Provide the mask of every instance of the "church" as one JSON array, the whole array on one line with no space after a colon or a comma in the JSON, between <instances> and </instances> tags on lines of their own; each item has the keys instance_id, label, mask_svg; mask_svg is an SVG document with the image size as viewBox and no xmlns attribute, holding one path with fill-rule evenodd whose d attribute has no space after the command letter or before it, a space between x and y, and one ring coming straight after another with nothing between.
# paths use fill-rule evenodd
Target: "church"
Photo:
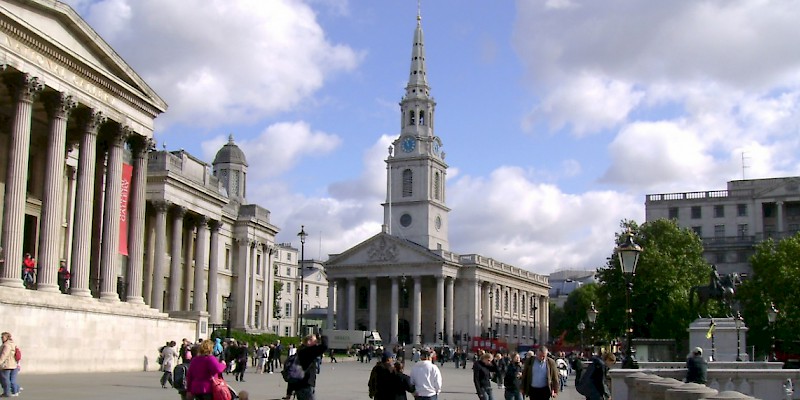
<instances>
[{"instance_id":1,"label":"church","mask_svg":"<svg viewBox=\"0 0 800 400\"><path fill-rule=\"evenodd\" d=\"M378 331L386 344L437 344L464 345L467 339L492 333L512 346L547 342L548 333L548 278L479 254L457 254L450 251L446 181L447 168L443 138L435 134L436 106L428 82L422 25L419 14L413 39L408 82L400 104L401 120L400 134L391 145L387 161L387 191L382 232L339 254L333 254L325 264L329 282L328 327Z\"/></svg>"}]
</instances>

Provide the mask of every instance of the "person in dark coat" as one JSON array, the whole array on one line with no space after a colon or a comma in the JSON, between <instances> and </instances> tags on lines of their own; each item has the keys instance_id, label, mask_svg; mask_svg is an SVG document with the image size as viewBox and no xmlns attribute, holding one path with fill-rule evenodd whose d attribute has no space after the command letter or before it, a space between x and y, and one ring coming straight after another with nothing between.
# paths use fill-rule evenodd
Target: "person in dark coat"
<instances>
[{"instance_id":1,"label":"person in dark coat","mask_svg":"<svg viewBox=\"0 0 800 400\"><path fill-rule=\"evenodd\" d=\"M323 356L328 349L328 340L327 336L321 336L319 341L316 334L310 334L304 338L302 347L297 352L297 362L305 372L305 377L301 383L294 384L289 387L295 394L297 400L315 400L315 395L316 377L317 373L316 362L317 358Z\"/></svg>"},{"instance_id":2,"label":"person in dark coat","mask_svg":"<svg viewBox=\"0 0 800 400\"><path fill-rule=\"evenodd\" d=\"M521 387L523 368L519 354L515 352L510 354L509 361L504 373L503 380L505 391L504 395L505 399L524 400L521 391Z\"/></svg>"},{"instance_id":3,"label":"person in dark coat","mask_svg":"<svg viewBox=\"0 0 800 400\"><path fill-rule=\"evenodd\" d=\"M686 382L702 384L707 384L707 364L702 355L703 350L699 347L696 347L689 358L687 358L686 364L687 372L685 380Z\"/></svg>"},{"instance_id":4,"label":"person in dark coat","mask_svg":"<svg viewBox=\"0 0 800 400\"><path fill-rule=\"evenodd\" d=\"M608 383L608 369L616 363L616 356L612 353L605 353L600 357L593 357L591 371L587 370L585 373L591 372L592 388L590 395L585 397L588 400L607 400L611 398L611 392Z\"/></svg>"},{"instance_id":5,"label":"person in dark coat","mask_svg":"<svg viewBox=\"0 0 800 400\"><path fill-rule=\"evenodd\" d=\"M376 363L371 372L368 383L369 397L376 400L393 400L395 396L395 390L397 378L395 375L394 366L395 355L388 351L383 353L380 361Z\"/></svg>"},{"instance_id":6,"label":"person in dark coat","mask_svg":"<svg viewBox=\"0 0 800 400\"><path fill-rule=\"evenodd\" d=\"M413 384L412 384L409 376L404 373L404 368L403 363L399 362L395 362L394 367L395 378L396 376L394 395L393 400L407 400L407 393L412 393L416 390Z\"/></svg>"},{"instance_id":7,"label":"person in dark coat","mask_svg":"<svg viewBox=\"0 0 800 400\"><path fill-rule=\"evenodd\" d=\"M473 365L473 381L479 400L493 400L491 382L492 372L497 373L498 369L494 362L491 353L484 353Z\"/></svg>"}]
</instances>

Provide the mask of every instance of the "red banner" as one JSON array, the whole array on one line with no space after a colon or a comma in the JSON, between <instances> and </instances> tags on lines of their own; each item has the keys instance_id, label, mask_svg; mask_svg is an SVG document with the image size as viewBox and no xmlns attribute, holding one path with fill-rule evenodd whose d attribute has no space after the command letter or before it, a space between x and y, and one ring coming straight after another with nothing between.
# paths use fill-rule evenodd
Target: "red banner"
<instances>
[{"instance_id":1,"label":"red banner","mask_svg":"<svg viewBox=\"0 0 800 400\"><path fill-rule=\"evenodd\" d=\"M119 253L128 256L128 221L129 211L128 207L129 203L129 198L133 169L132 165L123 163L121 182L120 211L120 221L119 244Z\"/></svg>"}]
</instances>

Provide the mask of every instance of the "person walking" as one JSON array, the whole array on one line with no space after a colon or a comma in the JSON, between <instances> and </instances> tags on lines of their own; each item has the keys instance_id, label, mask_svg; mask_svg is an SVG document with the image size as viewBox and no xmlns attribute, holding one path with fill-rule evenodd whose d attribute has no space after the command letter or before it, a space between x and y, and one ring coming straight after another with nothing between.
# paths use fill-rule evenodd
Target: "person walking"
<instances>
[{"instance_id":1,"label":"person walking","mask_svg":"<svg viewBox=\"0 0 800 400\"><path fill-rule=\"evenodd\" d=\"M528 397L533 400L545 400L556 397L558 395L560 384L560 380L556 363L552 358L548 357L548 350L546 346L539 346L535 357L529 357L530 359L526 361L523 373L521 391L523 395Z\"/></svg>"},{"instance_id":2,"label":"person walking","mask_svg":"<svg viewBox=\"0 0 800 400\"><path fill-rule=\"evenodd\" d=\"M411 383L415 388L414 396L416 400L438 400L438 395L441 391L442 387L442 377L439 369L431 360L431 351L426 348L419 352L420 361L415 364L411 371L410 376Z\"/></svg>"},{"instance_id":3,"label":"person walking","mask_svg":"<svg viewBox=\"0 0 800 400\"><path fill-rule=\"evenodd\" d=\"M473 365L473 381L479 400L493 400L491 381L492 373L498 374L498 369L491 353L484 353Z\"/></svg>"},{"instance_id":4,"label":"person walking","mask_svg":"<svg viewBox=\"0 0 800 400\"><path fill-rule=\"evenodd\" d=\"M503 379L505 388L504 395L505 400L524 400L521 391L521 386L523 370L520 355L517 353L511 353L509 359L509 364L507 365Z\"/></svg>"},{"instance_id":5,"label":"person walking","mask_svg":"<svg viewBox=\"0 0 800 400\"><path fill-rule=\"evenodd\" d=\"M596 356L592 358L591 364L583 374L590 374L588 377L592 383L590 387L589 394L585 396L585 400L609 400L611 397L611 392L608 383L608 369L615 364L616 358L613 353L607 352L600 357Z\"/></svg>"},{"instance_id":6,"label":"person walking","mask_svg":"<svg viewBox=\"0 0 800 400\"><path fill-rule=\"evenodd\" d=\"M173 384L173 377L172 375L178 355L178 354L175 348L177 342L171 341L163 348L161 353L162 361L161 365L163 373L160 381L162 388L167 388L166 382L169 382L170 386Z\"/></svg>"},{"instance_id":7,"label":"person walking","mask_svg":"<svg viewBox=\"0 0 800 400\"><path fill-rule=\"evenodd\" d=\"M296 384L290 385L297 399L298 400L315 400L316 376L317 375L316 362L317 358L323 356L328 349L328 341L327 336L322 336L319 340L315 334L310 334L304 338L302 347L297 350L297 362L305 372L305 376L302 382Z\"/></svg>"},{"instance_id":8,"label":"person walking","mask_svg":"<svg viewBox=\"0 0 800 400\"><path fill-rule=\"evenodd\" d=\"M705 385L707 382L707 370L708 366L702 355L703 353L703 349L697 346L693 351L689 358L687 358L686 365L687 371L685 379L686 382L702 384Z\"/></svg>"},{"instance_id":9,"label":"person walking","mask_svg":"<svg viewBox=\"0 0 800 400\"><path fill-rule=\"evenodd\" d=\"M213 400L212 391L212 379L215 377L221 377L221 373L225 370L226 365L213 356L214 343L210 340L206 340L197 348L197 356L193 358L189 366L186 377L186 384L187 396L196 400Z\"/></svg>"},{"instance_id":10,"label":"person walking","mask_svg":"<svg viewBox=\"0 0 800 400\"><path fill-rule=\"evenodd\" d=\"M410 377L404 373L404 367L403 363L398 361L394 365L394 372L396 377L394 391L394 400L407 400L407 393L412 393L416 390L411 382Z\"/></svg>"},{"instance_id":11,"label":"person walking","mask_svg":"<svg viewBox=\"0 0 800 400\"><path fill-rule=\"evenodd\" d=\"M15 356L16 352L16 345L9 332L2 332L1 336L2 340L2 347L0 347L0 384L2 384L3 393L2 397L18 396L19 395L18 391L19 389L15 382L11 380L12 372L16 370L18 366Z\"/></svg>"},{"instance_id":12,"label":"person walking","mask_svg":"<svg viewBox=\"0 0 800 400\"><path fill-rule=\"evenodd\" d=\"M379 400L394 400L397 382L398 378L395 374L394 367L395 355L388 351L383 353L380 361L378 361L371 371L368 383L368 391L370 399Z\"/></svg>"},{"instance_id":13,"label":"person walking","mask_svg":"<svg viewBox=\"0 0 800 400\"><path fill-rule=\"evenodd\" d=\"M36 264L35 260L30 253L25 253L22 264L22 278L25 288L29 289L33 289L35 284Z\"/></svg>"}]
</instances>

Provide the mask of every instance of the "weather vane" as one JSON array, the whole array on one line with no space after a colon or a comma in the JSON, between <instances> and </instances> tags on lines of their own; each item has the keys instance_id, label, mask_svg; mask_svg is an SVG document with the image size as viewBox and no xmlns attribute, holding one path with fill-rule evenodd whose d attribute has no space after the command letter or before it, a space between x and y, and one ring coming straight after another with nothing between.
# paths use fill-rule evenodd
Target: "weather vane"
<instances>
[{"instance_id":1,"label":"weather vane","mask_svg":"<svg viewBox=\"0 0 800 400\"><path fill-rule=\"evenodd\" d=\"M421 0L417 0L418 4L418 12L417 19L420 20L421 20Z\"/></svg>"}]
</instances>

